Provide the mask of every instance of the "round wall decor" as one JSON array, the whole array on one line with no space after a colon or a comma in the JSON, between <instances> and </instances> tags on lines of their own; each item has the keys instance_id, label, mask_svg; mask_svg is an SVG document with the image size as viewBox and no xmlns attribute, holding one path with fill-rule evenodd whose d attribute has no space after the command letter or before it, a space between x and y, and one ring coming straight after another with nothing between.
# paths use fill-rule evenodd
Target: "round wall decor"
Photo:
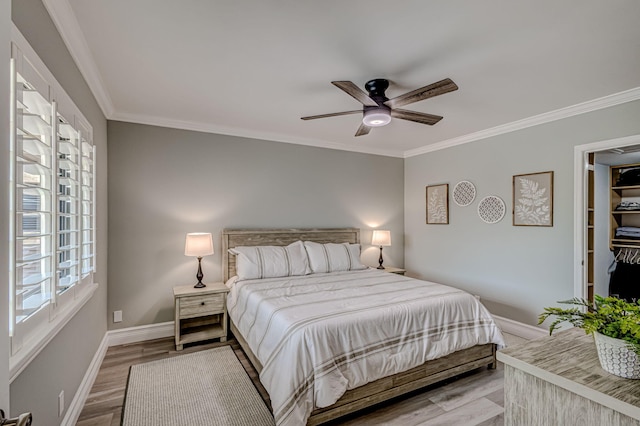
<instances>
[{"instance_id":1,"label":"round wall decor","mask_svg":"<svg viewBox=\"0 0 640 426\"><path fill-rule=\"evenodd\" d=\"M471 204L474 200L476 195L476 189L472 182L466 181L460 181L454 187L452 196L455 203L459 206L467 206Z\"/></svg>"},{"instance_id":2,"label":"round wall decor","mask_svg":"<svg viewBox=\"0 0 640 426\"><path fill-rule=\"evenodd\" d=\"M496 223L500 221L504 216L506 212L506 207L504 201L500 197L494 196L487 196L480 201L478 205L478 214L483 221L490 224Z\"/></svg>"}]
</instances>

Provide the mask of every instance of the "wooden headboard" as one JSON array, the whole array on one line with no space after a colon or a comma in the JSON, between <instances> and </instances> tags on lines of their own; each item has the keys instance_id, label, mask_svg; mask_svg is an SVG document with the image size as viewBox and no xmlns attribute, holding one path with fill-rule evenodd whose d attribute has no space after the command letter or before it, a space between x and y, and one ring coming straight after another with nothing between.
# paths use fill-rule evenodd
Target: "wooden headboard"
<instances>
[{"instance_id":1,"label":"wooden headboard","mask_svg":"<svg viewBox=\"0 0 640 426\"><path fill-rule=\"evenodd\" d=\"M236 257L228 254L228 249L240 246L284 246L299 240L306 241L311 241L321 243L360 243L360 230L356 228L307 229L225 229L222 234L223 240L222 244L223 276L224 282L236 275Z\"/></svg>"}]
</instances>

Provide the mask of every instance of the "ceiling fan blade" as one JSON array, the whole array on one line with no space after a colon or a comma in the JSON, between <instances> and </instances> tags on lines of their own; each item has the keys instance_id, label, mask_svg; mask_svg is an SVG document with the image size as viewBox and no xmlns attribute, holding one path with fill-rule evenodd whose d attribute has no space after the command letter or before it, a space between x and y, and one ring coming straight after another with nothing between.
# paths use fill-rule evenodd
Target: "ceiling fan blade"
<instances>
[{"instance_id":1,"label":"ceiling fan blade","mask_svg":"<svg viewBox=\"0 0 640 426\"><path fill-rule=\"evenodd\" d=\"M429 125L433 125L440 121L444 117L435 115L412 111L400 109L395 109L390 111L392 117Z\"/></svg>"},{"instance_id":2,"label":"ceiling fan blade","mask_svg":"<svg viewBox=\"0 0 640 426\"><path fill-rule=\"evenodd\" d=\"M378 104L372 99L361 89L351 81L332 81L331 83L335 86L339 88L366 106L378 106Z\"/></svg>"},{"instance_id":3,"label":"ceiling fan blade","mask_svg":"<svg viewBox=\"0 0 640 426\"><path fill-rule=\"evenodd\" d=\"M426 99L457 90L458 87L451 79L447 78L440 81L404 94L384 102L384 104L391 108L395 108Z\"/></svg>"},{"instance_id":4,"label":"ceiling fan blade","mask_svg":"<svg viewBox=\"0 0 640 426\"><path fill-rule=\"evenodd\" d=\"M356 137L359 136L367 135L370 132L371 128L372 127L367 126L363 123L361 123L355 135Z\"/></svg>"},{"instance_id":5,"label":"ceiling fan blade","mask_svg":"<svg viewBox=\"0 0 640 426\"><path fill-rule=\"evenodd\" d=\"M348 111L333 113L317 115L311 116L301 117L302 120L310 120L315 119L332 117L337 116L354 114L358 113L362 114L362 110L351 110L353 111Z\"/></svg>"}]
</instances>

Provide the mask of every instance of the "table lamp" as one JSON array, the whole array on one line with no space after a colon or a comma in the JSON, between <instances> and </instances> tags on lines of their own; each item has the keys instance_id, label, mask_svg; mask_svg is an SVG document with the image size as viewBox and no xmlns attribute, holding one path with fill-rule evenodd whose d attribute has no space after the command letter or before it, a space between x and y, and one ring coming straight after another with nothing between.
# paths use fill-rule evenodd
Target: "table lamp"
<instances>
[{"instance_id":1,"label":"table lamp","mask_svg":"<svg viewBox=\"0 0 640 426\"><path fill-rule=\"evenodd\" d=\"M186 237L185 248L185 256L196 256L198 259L198 270L196 276L198 281L194 288L198 288L207 287L202 282L203 275L201 265L201 260L203 256L215 254L214 252L211 233L188 233Z\"/></svg>"},{"instance_id":2,"label":"table lamp","mask_svg":"<svg viewBox=\"0 0 640 426\"><path fill-rule=\"evenodd\" d=\"M390 246L391 242L390 231L388 230L374 230L372 238L372 245L381 247L380 248L379 267L378 265L377 269L385 269L383 265L383 258L382 254L383 246Z\"/></svg>"}]
</instances>

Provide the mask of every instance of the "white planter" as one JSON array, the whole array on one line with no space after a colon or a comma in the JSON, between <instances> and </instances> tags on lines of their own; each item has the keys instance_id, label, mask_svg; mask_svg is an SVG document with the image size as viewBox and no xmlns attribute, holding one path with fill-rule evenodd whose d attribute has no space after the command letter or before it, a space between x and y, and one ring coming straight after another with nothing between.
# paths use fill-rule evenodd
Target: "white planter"
<instances>
[{"instance_id":1,"label":"white planter","mask_svg":"<svg viewBox=\"0 0 640 426\"><path fill-rule=\"evenodd\" d=\"M617 376L630 379L640 379L640 358L630 347L628 343L623 340L612 338L594 331L594 338L600 362L603 369L608 372Z\"/></svg>"}]
</instances>

